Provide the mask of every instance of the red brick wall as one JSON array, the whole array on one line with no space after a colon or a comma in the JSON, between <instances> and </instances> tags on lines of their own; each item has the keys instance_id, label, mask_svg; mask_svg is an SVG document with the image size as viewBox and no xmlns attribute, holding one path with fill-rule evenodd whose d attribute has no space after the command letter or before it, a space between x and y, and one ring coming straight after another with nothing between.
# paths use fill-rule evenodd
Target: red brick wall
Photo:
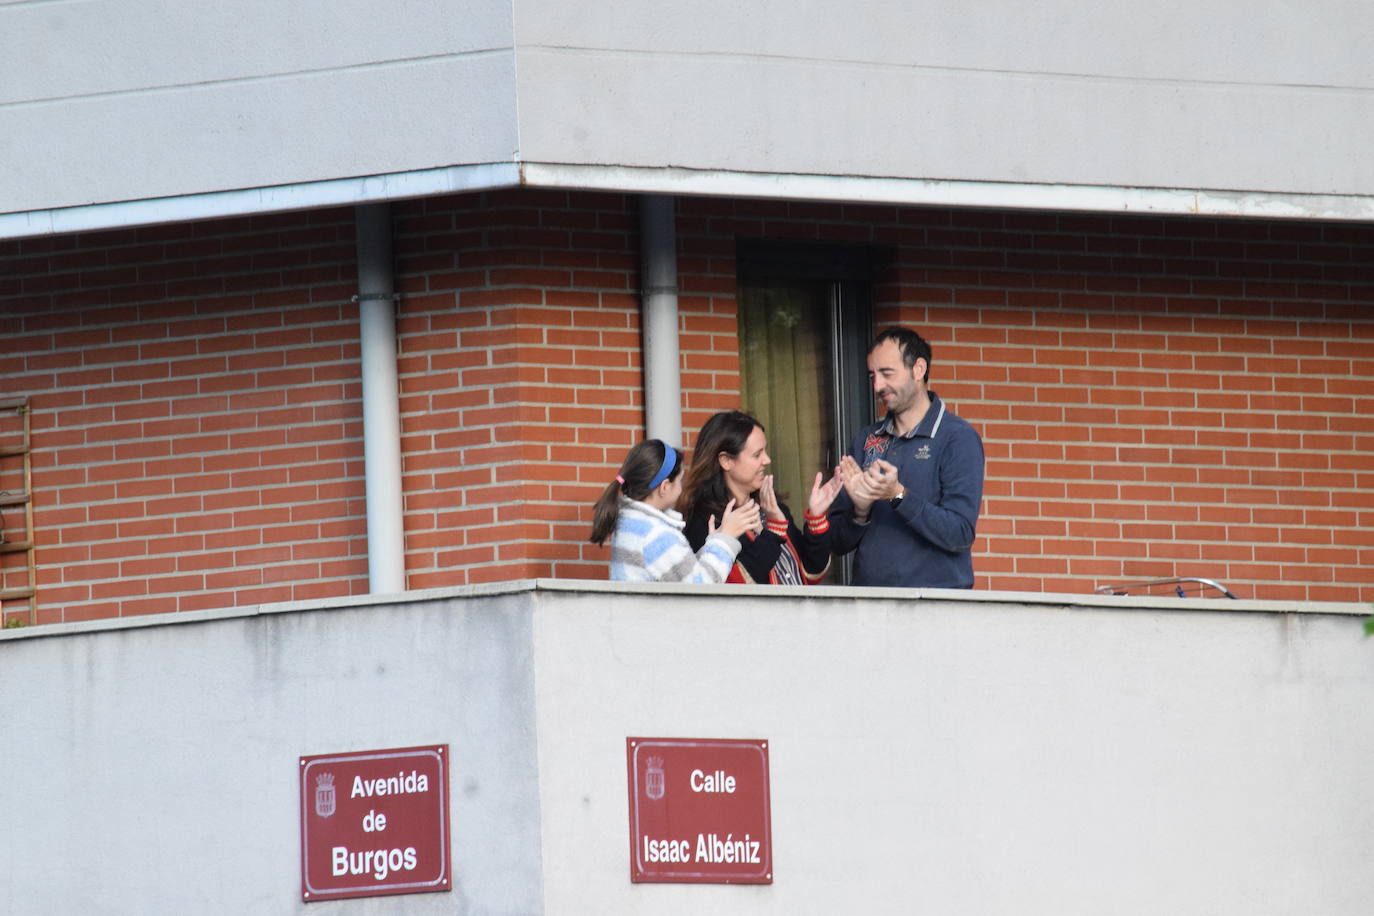
<instances>
[{"instance_id":1,"label":"red brick wall","mask_svg":"<svg viewBox=\"0 0 1374 916\"><path fill-rule=\"evenodd\" d=\"M591 505L631 444L644 434L637 283L638 241L635 201L625 196L527 192L438 199L397 207L396 247L401 303L400 342L408 584L416 588L528 577L570 576L605 577L606 554L586 543Z\"/></svg>"},{"instance_id":2,"label":"red brick wall","mask_svg":"<svg viewBox=\"0 0 1374 916\"><path fill-rule=\"evenodd\" d=\"M709 308L722 378L730 378L735 236L881 246L892 256L875 292L879 323L907 323L934 341L933 388L982 432L988 461L984 505L975 552L977 588L1085 593L1102 584L1181 576L1218 579L1240 597L1286 600L1374 600L1374 225L968 211L689 199L680 204L685 289L697 292ZM719 403L703 393L689 408Z\"/></svg>"},{"instance_id":3,"label":"red brick wall","mask_svg":"<svg viewBox=\"0 0 1374 916\"><path fill-rule=\"evenodd\" d=\"M1101 218L1023 214L930 213L923 216L924 245L905 247L885 299L903 303L901 319L932 328L940 387L985 434L989 476L978 548L980 581L991 588L1078 591L1092 584L1177 576L1219 579L1240 596L1285 600L1374 600L1374 227L1181 219Z\"/></svg>"},{"instance_id":4,"label":"red brick wall","mask_svg":"<svg viewBox=\"0 0 1374 916\"><path fill-rule=\"evenodd\" d=\"M29 395L32 412L38 623L208 608L366 592L365 539L356 311L346 303L355 290L351 212L329 212L26 240L0 247L5 334L0 366L3 395ZM5 555L6 567L22 561L22 555Z\"/></svg>"},{"instance_id":5,"label":"red brick wall","mask_svg":"<svg viewBox=\"0 0 1374 916\"><path fill-rule=\"evenodd\" d=\"M1103 217L686 199L679 202L684 424L689 436L712 411L737 404L734 298L736 238L790 238L882 246L892 261L876 287L881 319L911 322L936 342L932 386L984 433L989 477L976 561L980 587L1086 592L1102 582L1173 575L1217 577L1243 597L1374 600L1374 395L1374 227L1335 224ZM0 243L0 396L32 396L41 622L366 592L352 213L331 211ZM533 576L604 576L605 550L585 544L592 502L642 428L635 199L619 195L509 191L396 205L407 571L410 588Z\"/></svg>"}]
</instances>

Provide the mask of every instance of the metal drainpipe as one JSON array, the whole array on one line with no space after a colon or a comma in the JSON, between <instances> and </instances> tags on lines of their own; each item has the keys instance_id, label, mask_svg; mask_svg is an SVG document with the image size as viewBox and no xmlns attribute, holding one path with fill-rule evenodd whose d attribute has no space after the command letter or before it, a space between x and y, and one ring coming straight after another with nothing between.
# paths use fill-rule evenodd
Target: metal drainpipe
<instances>
[{"instance_id":1,"label":"metal drainpipe","mask_svg":"<svg viewBox=\"0 0 1374 916\"><path fill-rule=\"evenodd\" d=\"M364 448L368 547L369 592L375 594L406 591L402 515L401 458L397 370L396 326L390 205L370 204L355 207L360 323Z\"/></svg>"},{"instance_id":2,"label":"metal drainpipe","mask_svg":"<svg viewBox=\"0 0 1374 916\"><path fill-rule=\"evenodd\" d=\"M678 448L682 443L681 402L681 383L679 365L678 298L674 199L670 196L644 195L640 201L643 357L647 437L660 439Z\"/></svg>"}]
</instances>

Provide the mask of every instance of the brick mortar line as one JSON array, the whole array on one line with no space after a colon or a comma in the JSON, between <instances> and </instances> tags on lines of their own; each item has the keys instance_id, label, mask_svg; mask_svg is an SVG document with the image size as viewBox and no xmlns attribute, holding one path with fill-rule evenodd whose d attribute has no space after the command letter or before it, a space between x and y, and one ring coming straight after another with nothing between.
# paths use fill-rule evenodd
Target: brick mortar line
<instances>
[{"instance_id":1,"label":"brick mortar line","mask_svg":"<svg viewBox=\"0 0 1374 916\"><path fill-rule=\"evenodd\" d=\"M234 331L217 332L211 335L186 335L130 341L110 341L93 344L53 347L47 349L20 351L5 355L13 358L48 357L59 354L88 352L93 349L110 349L128 347L159 346L186 341L210 340L248 335L272 338L285 332L351 326L351 320L325 323ZM153 357L145 362L160 363L213 358L217 356L237 356L279 351L290 353L303 347L359 346L355 338L340 338L316 342L276 344L263 347L253 346L241 349L215 350L204 354L200 353ZM88 364L47 371L80 371L89 365L94 368L105 366L121 366L130 367L144 365L145 361L136 362L123 362ZM53 332L53 336L71 333L81 333L87 329ZM309 366L324 365L338 365L339 360L329 362L304 364ZM295 368L288 364L285 368Z\"/></svg>"}]
</instances>

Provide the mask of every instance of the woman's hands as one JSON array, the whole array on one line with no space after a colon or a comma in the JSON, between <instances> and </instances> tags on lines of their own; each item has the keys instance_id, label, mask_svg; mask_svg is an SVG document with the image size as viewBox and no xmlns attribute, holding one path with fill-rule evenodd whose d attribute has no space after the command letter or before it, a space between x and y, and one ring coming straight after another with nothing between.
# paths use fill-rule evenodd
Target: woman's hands
<instances>
[{"instance_id":1,"label":"woman's hands","mask_svg":"<svg viewBox=\"0 0 1374 916\"><path fill-rule=\"evenodd\" d=\"M733 498L724 507L719 528L717 528L715 516L711 515L708 520L708 536L718 530L738 539L747 531L761 529L760 506L752 499L737 507Z\"/></svg>"},{"instance_id":2,"label":"woman's hands","mask_svg":"<svg viewBox=\"0 0 1374 916\"><path fill-rule=\"evenodd\" d=\"M775 492L773 475L766 475L762 486L759 491L759 502L764 513L769 520L780 522L785 522L786 518L779 505Z\"/></svg>"},{"instance_id":3,"label":"woman's hands","mask_svg":"<svg viewBox=\"0 0 1374 916\"><path fill-rule=\"evenodd\" d=\"M844 480L841 474L841 469L837 467L831 478L823 482L823 472L817 472L808 502L807 513L809 517L816 518L825 515L836 497L844 486Z\"/></svg>"}]
</instances>

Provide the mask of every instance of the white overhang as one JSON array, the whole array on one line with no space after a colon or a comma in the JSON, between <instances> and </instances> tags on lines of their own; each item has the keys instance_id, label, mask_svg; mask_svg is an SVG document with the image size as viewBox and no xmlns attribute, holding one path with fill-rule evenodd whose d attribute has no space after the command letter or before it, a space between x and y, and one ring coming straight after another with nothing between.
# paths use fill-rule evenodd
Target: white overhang
<instances>
[{"instance_id":1,"label":"white overhang","mask_svg":"<svg viewBox=\"0 0 1374 916\"><path fill-rule=\"evenodd\" d=\"M497 161L319 181L0 214L0 238L22 238L391 201L518 187L570 190L910 206L964 207L1120 214L1339 221L1374 221L1374 195L1311 194L1198 188L1160 188L909 178L857 175L788 174L682 168Z\"/></svg>"}]
</instances>

